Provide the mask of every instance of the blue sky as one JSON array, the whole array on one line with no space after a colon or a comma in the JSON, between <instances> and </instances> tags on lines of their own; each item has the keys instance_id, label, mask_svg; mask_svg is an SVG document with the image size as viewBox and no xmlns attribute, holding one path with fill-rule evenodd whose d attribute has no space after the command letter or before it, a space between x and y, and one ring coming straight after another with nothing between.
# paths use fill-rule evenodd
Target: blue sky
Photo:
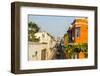
<instances>
[{"instance_id":1,"label":"blue sky","mask_svg":"<svg viewBox=\"0 0 100 76\"><path fill-rule=\"evenodd\" d=\"M41 31L45 31L52 35L52 36L57 37L63 37L65 33L66 33L69 26L73 21L76 17L68 16L52 16L38 15L28 15L28 22L33 22L37 24L41 29Z\"/></svg>"}]
</instances>

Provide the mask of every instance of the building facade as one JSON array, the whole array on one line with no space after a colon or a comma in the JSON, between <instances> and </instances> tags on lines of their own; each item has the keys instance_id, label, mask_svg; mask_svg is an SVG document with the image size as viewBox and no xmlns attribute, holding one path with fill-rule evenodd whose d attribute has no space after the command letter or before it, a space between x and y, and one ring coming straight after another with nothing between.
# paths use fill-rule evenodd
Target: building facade
<instances>
[{"instance_id":1,"label":"building facade","mask_svg":"<svg viewBox=\"0 0 100 76\"><path fill-rule=\"evenodd\" d=\"M47 45L48 44L44 44L35 42L28 42L28 59L29 61L34 60L45 60L46 56L46 50L45 52Z\"/></svg>"},{"instance_id":2,"label":"building facade","mask_svg":"<svg viewBox=\"0 0 100 76\"><path fill-rule=\"evenodd\" d=\"M56 49L55 45L56 47L56 42L54 38L46 32L39 32L34 35L36 36L34 37L39 38L39 42L29 42L29 60L50 60L54 58L55 58L56 53Z\"/></svg>"},{"instance_id":3,"label":"building facade","mask_svg":"<svg viewBox=\"0 0 100 76\"><path fill-rule=\"evenodd\" d=\"M67 32L68 34L68 43L71 44L73 43L76 44L88 43L88 20L85 18L81 18L79 19L75 19L72 24L69 28Z\"/></svg>"},{"instance_id":4,"label":"building facade","mask_svg":"<svg viewBox=\"0 0 100 76\"><path fill-rule=\"evenodd\" d=\"M78 59L87 58L88 54L88 22L87 18L78 18L76 19L75 19L69 27L67 32L64 36L64 46L68 46L66 47L65 48L66 58L74 59L75 57L75 59L78 58Z\"/></svg>"}]
</instances>

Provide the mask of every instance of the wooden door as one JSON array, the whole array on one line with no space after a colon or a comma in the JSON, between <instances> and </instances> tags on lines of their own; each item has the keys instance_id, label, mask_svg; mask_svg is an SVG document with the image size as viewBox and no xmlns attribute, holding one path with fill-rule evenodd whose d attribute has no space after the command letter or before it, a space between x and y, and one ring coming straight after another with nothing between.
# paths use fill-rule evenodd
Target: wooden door
<instances>
[{"instance_id":1,"label":"wooden door","mask_svg":"<svg viewBox=\"0 0 100 76\"><path fill-rule=\"evenodd\" d=\"M43 49L41 53L41 60L46 60L46 49Z\"/></svg>"}]
</instances>

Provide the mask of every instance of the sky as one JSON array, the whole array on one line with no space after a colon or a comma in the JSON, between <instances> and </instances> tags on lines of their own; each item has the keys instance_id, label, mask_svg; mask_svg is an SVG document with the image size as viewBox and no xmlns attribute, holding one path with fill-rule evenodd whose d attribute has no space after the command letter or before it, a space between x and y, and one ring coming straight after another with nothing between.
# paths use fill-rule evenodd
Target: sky
<instances>
[{"instance_id":1,"label":"sky","mask_svg":"<svg viewBox=\"0 0 100 76\"><path fill-rule=\"evenodd\" d=\"M57 38L58 37L63 37L66 32L67 32L69 25L71 25L71 24L74 20L76 17L68 16L52 16L48 15L50 16L42 15L28 15L28 22L34 22L35 23L40 27L41 31L43 31L47 32L51 35Z\"/></svg>"}]
</instances>

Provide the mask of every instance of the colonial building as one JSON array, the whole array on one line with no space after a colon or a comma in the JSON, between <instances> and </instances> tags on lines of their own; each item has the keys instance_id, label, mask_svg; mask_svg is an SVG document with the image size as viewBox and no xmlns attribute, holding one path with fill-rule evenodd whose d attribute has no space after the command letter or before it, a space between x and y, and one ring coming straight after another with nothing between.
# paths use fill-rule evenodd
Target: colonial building
<instances>
[{"instance_id":1,"label":"colonial building","mask_svg":"<svg viewBox=\"0 0 100 76\"><path fill-rule=\"evenodd\" d=\"M56 49L55 45L56 47L56 42L54 38L49 34L46 32L37 32L39 33L35 33L35 37L39 39L39 42L29 42L29 60L50 60L54 58L55 58L56 53Z\"/></svg>"},{"instance_id":2,"label":"colonial building","mask_svg":"<svg viewBox=\"0 0 100 76\"><path fill-rule=\"evenodd\" d=\"M47 44L40 43L36 42L29 42L28 45L28 52L29 56L28 54L28 60L45 60L46 58L46 50Z\"/></svg>"},{"instance_id":3,"label":"colonial building","mask_svg":"<svg viewBox=\"0 0 100 76\"><path fill-rule=\"evenodd\" d=\"M81 58L87 58L88 53L87 55L88 51L88 22L87 18L79 18L75 19L69 27L67 32L64 36L64 44L65 48L66 58L73 58L71 59L76 58L74 59L78 58L80 59Z\"/></svg>"},{"instance_id":4,"label":"colonial building","mask_svg":"<svg viewBox=\"0 0 100 76\"><path fill-rule=\"evenodd\" d=\"M75 19L72 24L72 26L71 24L67 32L68 34L68 41L69 45L72 44L77 44L88 43L88 20L85 18L77 18L79 19Z\"/></svg>"}]
</instances>

